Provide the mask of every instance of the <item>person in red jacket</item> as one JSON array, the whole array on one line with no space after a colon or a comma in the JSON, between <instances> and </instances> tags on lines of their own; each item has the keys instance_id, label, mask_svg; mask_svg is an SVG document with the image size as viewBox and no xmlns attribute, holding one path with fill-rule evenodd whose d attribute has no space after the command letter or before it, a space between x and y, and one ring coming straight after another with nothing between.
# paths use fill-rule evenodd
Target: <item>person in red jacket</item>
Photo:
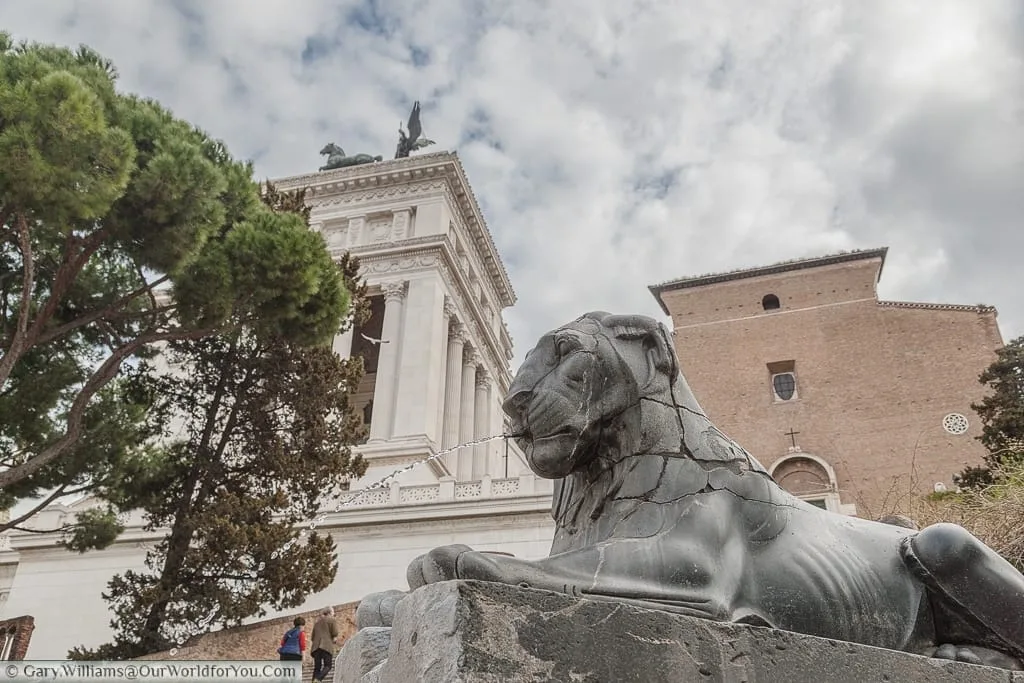
<instances>
[{"instance_id":1,"label":"person in red jacket","mask_svg":"<svg viewBox=\"0 0 1024 683\"><path fill-rule=\"evenodd\" d=\"M303 628L305 621L303 617L296 617L293 623L294 627L285 633L278 650L281 661L302 661L307 645L306 635Z\"/></svg>"}]
</instances>

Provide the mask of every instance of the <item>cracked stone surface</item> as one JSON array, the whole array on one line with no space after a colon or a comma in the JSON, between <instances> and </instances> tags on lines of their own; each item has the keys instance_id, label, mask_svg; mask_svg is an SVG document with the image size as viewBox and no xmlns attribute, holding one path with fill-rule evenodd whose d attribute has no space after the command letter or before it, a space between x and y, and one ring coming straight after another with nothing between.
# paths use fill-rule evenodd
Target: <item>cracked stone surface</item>
<instances>
[{"instance_id":1,"label":"cracked stone surface","mask_svg":"<svg viewBox=\"0 0 1024 683\"><path fill-rule=\"evenodd\" d=\"M592 312L543 336L519 368L503 406L532 471L556 481L552 512L557 525L549 557L534 561L476 552L462 545L440 547L414 560L407 573L411 588L457 579L474 579L645 606L718 621L760 625L860 644L1014 668L1024 656L1024 575L960 527L939 524L920 530L844 516L819 509L784 491L757 460L715 427L701 409L683 377L667 329L650 317Z\"/></svg>"},{"instance_id":2,"label":"cracked stone surface","mask_svg":"<svg viewBox=\"0 0 1024 683\"><path fill-rule=\"evenodd\" d=\"M384 666L387 660L384 660L361 678L359 683L380 683L381 679L380 677Z\"/></svg>"},{"instance_id":3,"label":"cracked stone surface","mask_svg":"<svg viewBox=\"0 0 1024 683\"><path fill-rule=\"evenodd\" d=\"M786 682L797 683L886 681L1004 683L1024 683L1024 673L926 657L760 627L722 623L628 605L574 598L559 594L492 583L459 581L438 583L416 590L397 609L389 658L376 670L378 683L480 681L574 681L585 683L637 681L647 683L689 681Z\"/></svg>"},{"instance_id":4,"label":"cracked stone surface","mask_svg":"<svg viewBox=\"0 0 1024 683\"><path fill-rule=\"evenodd\" d=\"M363 683L367 675L387 659L392 635L392 628L371 626L361 629L348 639L337 656L335 664L335 683Z\"/></svg>"}]
</instances>

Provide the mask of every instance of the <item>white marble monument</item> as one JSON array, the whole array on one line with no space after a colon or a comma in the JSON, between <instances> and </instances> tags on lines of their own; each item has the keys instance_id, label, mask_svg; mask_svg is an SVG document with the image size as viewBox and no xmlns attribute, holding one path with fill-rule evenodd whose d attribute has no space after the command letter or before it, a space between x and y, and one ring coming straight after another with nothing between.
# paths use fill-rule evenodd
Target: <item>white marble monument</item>
<instances>
[{"instance_id":1,"label":"white marble monument","mask_svg":"<svg viewBox=\"0 0 1024 683\"><path fill-rule=\"evenodd\" d=\"M369 422L369 440L358 447L370 464L365 477L351 483L352 492L371 485L395 470L455 445L502 432L504 421L500 406L511 379L512 344L501 311L514 304L514 293L457 155L436 153L274 180L280 190L308 188L312 228L321 232L335 255L351 252L359 257L371 296L373 315L367 323L335 339L339 355L362 354L368 368L355 403ZM404 586L406 567L414 557L442 544L458 543L535 558L547 556L554 528L550 514L551 482L535 478L514 446L500 440L461 449L402 474L390 486L366 492L356 503L336 511L336 502L326 502L319 530L329 530L338 545L339 569L334 584L292 612L359 599L368 593ZM133 515L121 539L108 549L79 555L58 547L56 533L13 532L0 536L0 619L29 614L36 619L29 659L63 659L74 645L94 646L110 640L110 614L101 594L114 573L143 568L145 549L159 537L142 529L142 515ZM94 501L87 499L68 505L53 505L31 520L36 529L56 529Z\"/></svg>"}]
</instances>

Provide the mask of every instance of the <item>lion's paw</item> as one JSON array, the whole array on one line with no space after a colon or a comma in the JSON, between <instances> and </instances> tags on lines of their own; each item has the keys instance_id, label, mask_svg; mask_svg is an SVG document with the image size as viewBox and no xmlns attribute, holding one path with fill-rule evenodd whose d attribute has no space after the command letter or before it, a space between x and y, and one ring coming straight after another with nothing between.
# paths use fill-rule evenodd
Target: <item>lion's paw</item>
<instances>
[{"instance_id":1,"label":"lion's paw","mask_svg":"<svg viewBox=\"0 0 1024 683\"><path fill-rule=\"evenodd\" d=\"M1020 670L1024 669L1020 661L1001 652L980 646L958 646L951 644L942 644L930 655L934 658L1014 670Z\"/></svg>"},{"instance_id":2,"label":"lion's paw","mask_svg":"<svg viewBox=\"0 0 1024 683\"><path fill-rule=\"evenodd\" d=\"M391 627L397 605L408 593L396 590L390 590L367 595L359 604L356 611L356 620L357 630L369 627Z\"/></svg>"},{"instance_id":3,"label":"lion's paw","mask_svg":"<svg viewBox=\"0 0 1024 683\"><path fill-rule=\"evenodd\" d=\"M472 552L471 548L464 545L458 544L436 548L425 554L414 559L407 571L407 580L412 591L424 585L452 580L459 578L457 568L459 556L467 552Z\"/></svg>"}]
</instances>

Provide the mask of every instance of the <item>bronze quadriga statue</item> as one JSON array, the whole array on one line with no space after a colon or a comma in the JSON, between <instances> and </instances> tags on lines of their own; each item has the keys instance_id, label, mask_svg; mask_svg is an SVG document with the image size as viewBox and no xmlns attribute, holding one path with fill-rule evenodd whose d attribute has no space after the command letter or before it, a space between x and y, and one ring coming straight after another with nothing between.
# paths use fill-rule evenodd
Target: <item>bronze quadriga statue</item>
<instances>
[{"instance_id":1,"label":"bronze quadriga statue","mask_svg":"<svg viewBox=\"0 0 1024 683\"><path fill-rule=\"evenodd\" d=\"M512 384L505 405L530 466L538 475L557 480L553 504L556 532L549 558L533 561L475 551L463 545L440 547L414 561L409 570L410 588L451 579L475 579L554 591L587 598L627 602L714 620L751 624L967 662L1018 669L1024 656L1024 576L960 526L939 524L918 531L831 513L804 502L784 491L755 459L714 427L701 410L683 378L667 330L650 317L593 312L544 336L528 355Z\"/></svg>"}]
</instances>

